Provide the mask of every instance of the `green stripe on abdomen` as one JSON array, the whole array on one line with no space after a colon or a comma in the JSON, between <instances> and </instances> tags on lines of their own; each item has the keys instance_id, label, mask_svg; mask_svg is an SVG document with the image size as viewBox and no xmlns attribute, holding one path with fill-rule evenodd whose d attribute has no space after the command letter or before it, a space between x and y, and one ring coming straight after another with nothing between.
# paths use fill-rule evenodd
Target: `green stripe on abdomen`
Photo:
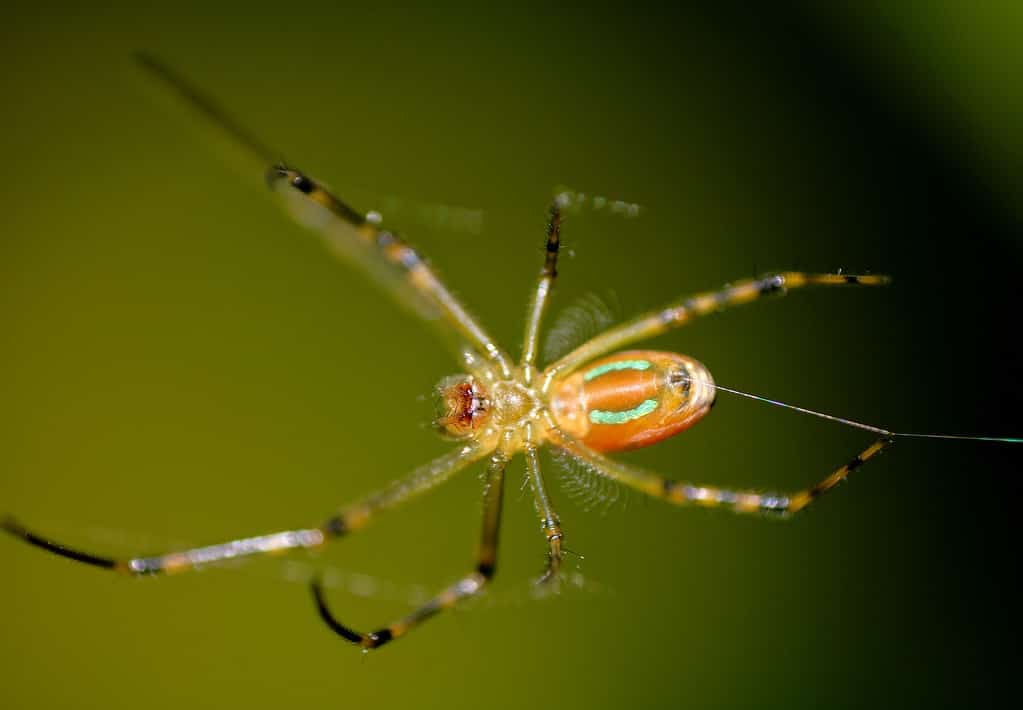
<instances>
[{"instance_id":1,"label":"green stripe on abdomen","mask_svg":"<svg viewBox=\"0 0 1023 710\"><path fill-rule=\"evenodd\" d=\"M647 399L635 408L621 411L590 410L588 414L590 421L595 424L622 424L637 419L654 411L658 406L657 400L651 399Z\"/></svg>"},{"instance_id":2,"label":"green stripe on abdomen","mask_svg":"<svg viewBox=\"0 0 1023 710\"><path fill-rule=\"evenodd\" d=\"M620 360L595 367L587 372L583 376L583 380L587 382L609 372L624 370L633 370L642 371L651 368L651 362L647 360Z\"/></svg>"}]
</instances>

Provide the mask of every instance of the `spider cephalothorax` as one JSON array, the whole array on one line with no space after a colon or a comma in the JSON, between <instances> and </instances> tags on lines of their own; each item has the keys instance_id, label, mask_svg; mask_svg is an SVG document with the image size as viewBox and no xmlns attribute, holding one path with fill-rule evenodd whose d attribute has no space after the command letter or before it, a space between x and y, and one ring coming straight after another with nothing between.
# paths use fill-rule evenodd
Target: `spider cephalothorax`
<instances>
[{"instance_id":1,"label":"spider cephalothorax","mask_svg":"<svg viewBox=\"0 0 1023 710\"><path fill-rule=\"evenodd\" d=\"M501 438L521 446L527 425L533 425L537 434L544 429L544 415L547 411L544 394L535 386L536 370L514 369L509 377L503 379L493 370L478 363L473 369L479 374L471 375L455 375L444 378L435 389L435 426L443 435L457 439L472 439L484 445L495 447Z\"/></svg>"}]
</instances>

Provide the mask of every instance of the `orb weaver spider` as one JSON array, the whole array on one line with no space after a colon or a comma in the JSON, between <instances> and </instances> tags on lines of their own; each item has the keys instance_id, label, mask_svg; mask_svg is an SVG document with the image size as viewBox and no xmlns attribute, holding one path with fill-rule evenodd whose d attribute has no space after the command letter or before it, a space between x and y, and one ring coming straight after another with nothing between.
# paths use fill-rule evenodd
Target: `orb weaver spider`
<instances>
[{"instance_id":1,"label":"orb weaver spider","mask_svg":"<svg viewBox=\"0 0 1023 710\"><path fill-rule=\"evenodd\" d=\"M274 154L232 120L217 105L157 60L140 54L139 63L266 165L268 184L283 195L300 220L319 231L331 247L363 265L450 337L464 372L441 380L436 389L439 432L459 442L455 449L419 467L387 487L337 511L317 527L283 531L152 556L115 559L68 547L32 532L10 516L0 521L1 528L26 542L60 556L127 575L140 576L187 571L218 561L301 548L316 548L363 529L379 514L447 481L472 464L486 460L481 537L475 569L401 619L368 633L357 631L338 620L327 604L321 582L314 578L310 589L321 619L342 638L368 651L401 637L432 616L483 590L495 574L505 472L513 456L524 454L528 483L547 548L547 563L539 584L556 583L564 553L562 525L548 494L538 452L545 445L599 475L671 504L726 508L738 513L786 516L802 511L901 436L982 439L1019 443L1018 439L898 433L738 392L729 391L870 431L879 438L817 483L788 496L683 483L608 457L609 453L649 446L683 431L708 414L720 389L704 365L689 356L668 352L624 348L718 311L807 286L876 286L888 283L888 276L790 272L775 273L681 299L607 329L541 370L537 364L540 329L557 275L562 212L577 196L561 192L550 205L545 234L545 257L528 307L521 359L517 364L470 314L413 248L371 215L360 214L303 172L278 162Z\"/></svg>"}]
</instances>

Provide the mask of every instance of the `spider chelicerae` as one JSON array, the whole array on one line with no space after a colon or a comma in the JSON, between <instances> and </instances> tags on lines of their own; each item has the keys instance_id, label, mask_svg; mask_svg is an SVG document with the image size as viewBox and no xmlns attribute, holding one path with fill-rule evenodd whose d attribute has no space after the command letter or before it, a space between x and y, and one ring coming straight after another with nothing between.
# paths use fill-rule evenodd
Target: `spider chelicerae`
<instances>
[{"instance_id":1,"label":"spider chelicerae","mask_svg":"<svg viewBox=\"0 0 1023 710\"><path fill-rule=\"evenodd\" d=\"M557 273L563 210L578 197L569 191L559 194L550 206L545 233L545 257L528 307L521 359L516 363L468 312L412 247L374 219L355 211L306 174L276 161L275 154L228 117L217 105L157 60L142 54L140 64L270 168L267 182L282 195L300 220L320 232L330 246L363 265L448 335L465 373L443 379L436 388L439 431L459 442L454 450L419 467L382 490L339 510L316 527L271 533L198 548L129 559L114 559L64 546L32 532L10 516L2 521L2 528L27 542L67 558L128 575L142 576L185 571L222 560L299 548L315 548L363 529L378 514L444 482L474 463L485 462L482 529L476 568L405 617L369 633L359 632L341 622L328 608L320 581L313 579L311 590L321 618L337 635L364 649L374 649L402 636L432 616L481 591L494 576L505 472L511 459L522 452L539 523L547 545L547 563L539 584L556 584L564 552L562 527L548 493L538 453L546 445L592 472L669 503L726 508L736 512L785 516L801 511L900 436L943 436L903 434L806 410L799 410L874 432L878 438L857 455L812 486L788 496L683 483L608 457L608 453L652 445L693 425L710 411L719 388L705 367L693 358L670 352L622 349L723 309L806 286L881 285L889 281L884 275L784 272L738 282L723 288L684 298L606 329L542 369L537 365L539 335Z\"/></svg>"}]
</instances>

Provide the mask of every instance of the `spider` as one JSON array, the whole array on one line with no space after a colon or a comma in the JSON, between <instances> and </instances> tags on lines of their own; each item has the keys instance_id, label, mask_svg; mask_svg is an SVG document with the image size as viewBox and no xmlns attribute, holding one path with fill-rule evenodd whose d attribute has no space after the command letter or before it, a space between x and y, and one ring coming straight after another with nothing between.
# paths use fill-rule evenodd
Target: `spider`
<instances>
[{"instance_id":1,"label":"spider","mask_svg":"<svg viewBox=\"0 0 1023 710\"><path fill-rule=\"evenodd\" d=\"M383 512L445 482L470 465L485 461L482 527L476 567L405 617L371 632L360 632L341 622L328 607L320 580L312 580L311 592L320 617L339 636L364 650L375 649L403 636L429 618L484 589L495 575L505 473L511 459L522 452L541 532L547 545L546 567L539 584L556 584L564 553L564 535L541 469L539 450L546 445L600 475L671 504L726 508L738 513L788 516L802 511L901 436L911 436L803 410L874 432L879 438L814 485L787 496L683 483L608 457L609 453L649 446L681 432L709 414L719 388L704 365L690 357L674 353L630 348L639 342L718 311L807 286L874 286L889 283L887 276L789 272L775 273L681 299L607 329L541 370L537 363L541 326L558 273L562 213L574 196L562 192L550 205L546 226L544 259L528 306L521 358L516 362L467 311L417 251L374 218L357 212L308 175L274 159L273 154L184 79L148 55L140 55L139 63L268 166L267 182L284 197L300 219L320 232L331 246L363 264L447 335L464 372L441 380L436 389L438 431L458 442L453 450L417 468L385 488L339 510L316 527L278 532L152 556L118 560L69 547L32 532L11 516L0 522L1 527L24 541L58 555L126 575L140 576L182 572L222 560L301 548L316 548L360 531Z\"/></svg>"}]
</instances>

